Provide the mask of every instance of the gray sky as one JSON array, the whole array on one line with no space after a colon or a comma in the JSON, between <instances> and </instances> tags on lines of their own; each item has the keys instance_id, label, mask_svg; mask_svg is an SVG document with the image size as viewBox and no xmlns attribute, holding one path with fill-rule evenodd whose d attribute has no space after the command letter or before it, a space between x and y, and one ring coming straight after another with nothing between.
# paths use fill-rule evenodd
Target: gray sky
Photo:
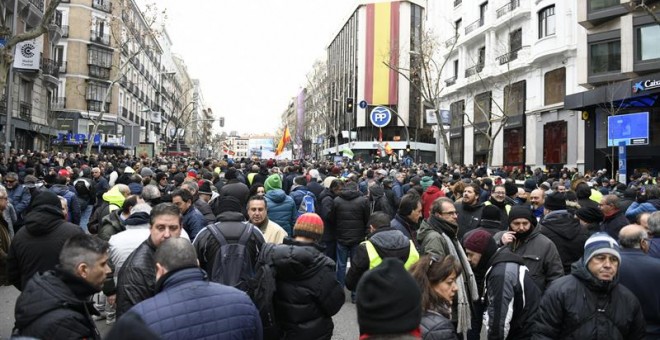
<instances>
[{"instance_id":1,"label":"gray sky","mask_svg":"<svg viewBox=\"0 0 660 340\"><path fill-rule=\"evenodd\" d=\"M355 7L355 0L157 0L158 8L167 8L167 29L173 42L173 50L184 58L192 77L200 79L205 100L216 116L225 116L225 131L237 131L241 133L274 133L280 125L280 117L290 101L305 84L305 75L310 71L315 60L324 56L326 47Z\"/></svg>"}]
</instances>

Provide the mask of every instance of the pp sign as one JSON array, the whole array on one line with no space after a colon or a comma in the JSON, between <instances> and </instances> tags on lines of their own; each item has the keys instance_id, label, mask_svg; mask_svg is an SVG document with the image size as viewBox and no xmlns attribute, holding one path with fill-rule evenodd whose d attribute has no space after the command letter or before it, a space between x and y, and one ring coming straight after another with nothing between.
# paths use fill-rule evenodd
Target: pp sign
<instances>
[{"instance_id":1,"label":"pp sign","mask_svg":"<svg viewBox=\"0 0 660 340\"><path fill-rule=\"evenodd\" d=\"M390 122L392 118L392 114L388 108L379 106L373 109L370 115L370 120L375 127L381 128L387 126Z\"/></svg>"}]
</instances>

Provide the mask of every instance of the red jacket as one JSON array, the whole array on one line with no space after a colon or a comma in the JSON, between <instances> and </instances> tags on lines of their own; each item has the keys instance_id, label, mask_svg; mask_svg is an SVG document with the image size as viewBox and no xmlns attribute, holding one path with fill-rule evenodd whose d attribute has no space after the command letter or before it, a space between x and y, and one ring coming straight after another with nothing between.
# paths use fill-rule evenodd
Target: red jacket
<instances>
[{"instance_id":1,"label":"red jacket","mask_svg":"<svg viewBox=\"0 0 660 340\"><path fill-rule=\"evenodd\" d=\"M422 194L421 198L423 210L423 216L425 220L429 217L432 204L437 198L446 196L444 192L439 188L433 185L432 185L427 188L427 190Z\"/></svg>"}]
</instances>

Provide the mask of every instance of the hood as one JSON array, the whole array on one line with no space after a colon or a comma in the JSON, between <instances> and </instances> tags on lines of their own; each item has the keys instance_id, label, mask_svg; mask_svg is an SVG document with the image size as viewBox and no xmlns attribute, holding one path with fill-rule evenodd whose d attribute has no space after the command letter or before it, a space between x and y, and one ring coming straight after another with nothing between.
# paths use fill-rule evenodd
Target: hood
<instances>
[{"instance_id":1,"label":"hood","mask_svg":"<svg viewBox=\"0 0 660 340\"><path fill-rule=\"evenodd\" d=\"M377 185L375 185L369 188L369 196L373 198L377 199L384 196L384 189L381 187Z\"/></svg>"},{"instance_id":2,"label":"hood","mask_svg":"<svg viewBox=\"0 0 660 340\"><path fill-rule=\"evenodd\" d=\"M65 222L63 213L58 207L52 206L39 206L32 209L26 216L24 220L26 230L33 236L38 236L47 234L53 231L63 223Z\"/></svg>"},{"instance_id":3,"label":"hood","mask_svg":"<svg viewBox=\"0 0 660 340\"><path fill-rule=\"evenodd\" d=\"M441 189L433 185L430 185L425 191L423 195L435 195L442 191L441 190Z\"/></svg>"},{"instance_id":4,"label":"hood","mask_svg":"<svg viewBox=\"0 0 660 340\"><path fill-rule=\"evenodd\" d=\"M285 201L287 196L285 192L281 189L272 189L268 191L267 190L265 197L276 203L281 203Z\"/></svg>"},{"instance_id":5,"label":"hood","mask_svg":"<svg viewBox=\"0 0 660 340\"><path fill-rule=\"evenodd\" d=\"M117 186L115 186L105 193L102 195L103 200L111 204L115 205L121 208L125 200L125 198L121 192L119 190Z\"/></svg>"},{"instance_id":6,"label":"hood","mask_svg":"<svg viewBox=\"0 0 660 340\"><path fill-rule=\"evenodd\" d=\"M138 212L131 214L124 222L124 224L129 225L138 225L149 224L150 222L150 214L145 212Z\"/></svg>"},{"instance_id":7,"label":"hood","mask_svg":"<svg viewBox=\"0 0 660 340\"><path fill-rule=\"evenodd\" d=\"M357 198L363 196L363 195L359 190L343 189L339 195L339 197L349 201Z\"/></svg>"},{"instance_id":8,"label":"hood","mask_svg":"<svg viewBox=\"0 0 660 340\"><path fill-rule=\"evenodd\" d=\"M282 277L288 280L299 280L313 276L321 270L325 266L335 267L332 260L322 254L316 244L311 244L303 243L287 238L283 244L275 246L272 253L273 259L273 264L276 268L278 277Z\"/></svg>"},{"instance_id":9,"label":"hood","mask_svg":"<svg viewBox=\"0 0 660 340\"><path fill-rule=\"evenodd\" d=\"M465 211L469 211L470 212L475 211L483 207L483 203L480 203L479 201L479 203L471 205L467 205L463 203L460 203L460 204Z\"/></svg>"},{"instance_id":10,"label":"hood","mask_svg":"<svg viewBox=\"0 0 660 340\"><path fill-rule=\"evenodd\" d=\"M566 240L574 240L582 230L578 220L566 210L556 210L558 211L553 211L543 217L539 223L542 228L551 232Z\"/></svg>"},{"instance_id":11,"label":"hood","mask_svg":"<svg viewBox=\"0 0 660 340\"><path fill-rule=\"evenodd\" d=\"M56 184L51 186L50 190L59 196L65 197L64 196L69 190L68 186L60 184Z\"/></svg>"},{"instance_id":12,"label":"hood","mask_svg":"<svg viewBox=\"0 0 660 340\"><path fill-rule=\"evenodd\" d=\"M599 280L590 272L585 264L583 264L583 257L578 260L571 265L571 274L577 278L585 284L591 290L602 293L609 292L618 284L619 277L617 272L612 281L605 281Z\"/></svg>"},{"instance_id":13,"label":"hood","mask_svg":"<svg viewBox=\"0 0 660 340\"><path fill-rule=\"evenodd\" d=\"M244 215L242 213L233 211L228 211L220 213L216 217L216 222L221 222L236 221L241 222L245 221Z\"/></svg>"},{"instance_id":14,"label":"hood","mask_svg":"<svg viewBox=\"0 0 660 340\"><path fill-rule=\"evenodd\" d=\"M380 248L389 249L399 249L408 247L410 243L408 238L401 232L391 227L385 227L377 230L368 236L368 240Z\"/></svg>"},{"instance_id":15,"label":"hood","mask_svg":"<svg viewBox=\"0 0 660 340\"><path fill-rule=\"evenodd\" d=\"M488 267L491 267L499 263L504 262L513 262L524 266L524 262L522 257L514 253L507 247L503 247L496 250L488 262Z\"/></svg>"}]
</instances>

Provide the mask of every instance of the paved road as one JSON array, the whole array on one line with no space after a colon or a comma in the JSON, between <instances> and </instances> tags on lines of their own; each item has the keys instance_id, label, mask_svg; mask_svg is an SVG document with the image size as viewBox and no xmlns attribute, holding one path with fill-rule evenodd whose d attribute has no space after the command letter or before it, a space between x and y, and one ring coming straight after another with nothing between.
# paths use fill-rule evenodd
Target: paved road
<instances>
[{"instance_id":1,"label":"paved road","mask_svg":"<svg viewBox=\"0 0 660 340\"><path fill-rule=\"evenodd\" d=\"M350 302L350 297L346 301L340 312L332 318L335 324L334 334L332 339L339 340L354 340L359 338L359 332L357 324L356 306ZM14 322L14 307L16 299L19 295L19 291L13 287L2 286L0 289L0 340L5 339L9 339ZM101 334L106 334L111 327L106 325L104 320L96 322ZM351 297L348 291L346 296Z\"/></svg>"}]
</instances>

